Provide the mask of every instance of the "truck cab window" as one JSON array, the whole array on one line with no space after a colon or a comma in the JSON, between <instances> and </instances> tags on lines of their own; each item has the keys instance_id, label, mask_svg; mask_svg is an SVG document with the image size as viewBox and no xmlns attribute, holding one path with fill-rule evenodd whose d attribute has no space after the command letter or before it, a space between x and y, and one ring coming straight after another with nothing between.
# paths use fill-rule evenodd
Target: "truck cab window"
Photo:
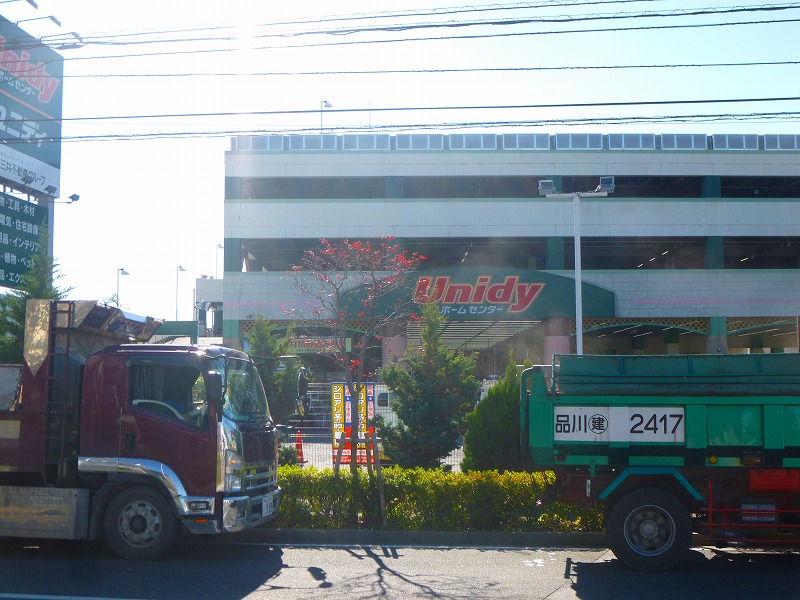
<instances>
[{"instance_id":1,"label":"truck cab window","mask_svg":"<svg viewBox=\"0 0 800 600\"><path fill-rule=\"evenodd\" d=\"M195 428L204 429L208 428L208 406L202 374L196 366L173 358L166 360L132 360L129 365L129 404L138 409L154 413L166 419L181 421Z\"/></svg>"},{"instance_id":2,"label":"truck cab window","mask_svg":"<svg viewBox=\"0 0 800 600\"><path fill-rule=\"evenodd\" d=\"M222 371L224 375L223 394L223 415L234 421L263 421L271 419L268 403L259 377L254 365L246 361L238 359L228 359Z\"/></svg>"}]
</instances>

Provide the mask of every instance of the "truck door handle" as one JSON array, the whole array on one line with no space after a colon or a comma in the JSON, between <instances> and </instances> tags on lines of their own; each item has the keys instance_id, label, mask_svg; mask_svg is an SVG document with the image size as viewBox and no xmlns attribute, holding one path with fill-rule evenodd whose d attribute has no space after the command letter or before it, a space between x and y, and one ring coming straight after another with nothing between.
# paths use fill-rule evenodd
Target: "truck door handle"
<instances>
[{"instance_id":1,"label":"truck door handle","mask_svg":"<svg viewBox=\"0 0 800 600\"><path fill-rule=\"evenodd\" d=\"M136 440L135 433L126 433L124 437L124 449L126 453L133 453L136 448Z\"/></svg>"}]
</instances>

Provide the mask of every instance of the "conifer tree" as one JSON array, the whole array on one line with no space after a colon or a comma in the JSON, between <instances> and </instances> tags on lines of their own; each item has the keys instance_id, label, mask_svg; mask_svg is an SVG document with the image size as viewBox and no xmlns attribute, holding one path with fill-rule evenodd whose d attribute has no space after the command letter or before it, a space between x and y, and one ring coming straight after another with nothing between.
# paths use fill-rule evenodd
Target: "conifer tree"
<instances>
[{"instance_id":1,"label":"conifer tree","mask_svg":"<svg viewBox=\"0 0 800 600\"><path fill-rule=\"evenodd\" d=\"M478 385L475 375L475 357L465 355L448 347L441 338L441 325L444 319L435 303L429 302L422 307L421 348L407 350L401 360L392 362L381 370L385 382L395 393L394 411L397 415L399 423L395 426L383 426L382 435L387 453L398 466L409 467L435 468L441 465L441 461L457 447L463 430L464 417L473 407Z\"/></svg>"},{"instance_id":2,"label":"conifer tree","mask_svg":"<svg viewBox=\"0 0 800 600\"><path fill-rule=\"evenodd\" d=\"M520 442L520 375L511 349L504 378L494 385L480 401L473 412L468 415L464 443L464 458L461 464L463 470L523 470L524 466Z\"/></svg>"},{"instance_id":3,"label":"conifer tree","mask_svg":"<svg viewBox=\"0 0 800 600\"><path fill-rule=\"evenodd\" d=\"M38 247L32 257L28 270L22 275L19 288L11 291L0 299L0 364L16 364L23 362L23 351L26 305L27 299L63 300L72 288L58 288L54 283L63 276L58 273L58 263L48 254L48 232L44 224L40 229Z\"/></svg>"}]
</instances>

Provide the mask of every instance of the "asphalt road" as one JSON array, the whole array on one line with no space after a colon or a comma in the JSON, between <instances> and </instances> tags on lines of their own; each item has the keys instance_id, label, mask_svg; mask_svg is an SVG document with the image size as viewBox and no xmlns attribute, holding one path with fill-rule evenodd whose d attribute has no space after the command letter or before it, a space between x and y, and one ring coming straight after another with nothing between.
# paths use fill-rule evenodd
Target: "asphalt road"
<instances>
[{"instance_id":1,"label":"asphalt road","mask_svg":"<svg viewBox=\"0 0 800 600\"><path fill-rule=\"evenodd\" d=\"M800 554L728 551L721 552L706 548L695 549L674 571L659 573L637 573L622 567L605 548L474 548L414 547L398 545L308 546L282 546L232 537L180 543L161 560L153 562L132 562L115 558L100 544L54 542L32 543L16 540L0 541L0 599L52 600L69 598L102 599L140 599L289 600L311 598L402 598L538 600L665 599L685 600L715 598L729 600L766 598L778 600L800 598L797 573L800 562Z\"/></svg>"}]
</instances>

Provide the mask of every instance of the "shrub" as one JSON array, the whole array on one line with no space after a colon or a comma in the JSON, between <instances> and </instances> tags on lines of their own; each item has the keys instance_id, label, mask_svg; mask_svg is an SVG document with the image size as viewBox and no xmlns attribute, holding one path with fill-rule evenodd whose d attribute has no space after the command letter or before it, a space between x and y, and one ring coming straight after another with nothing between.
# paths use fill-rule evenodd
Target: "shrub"
<instances>
[{"instance_id":1,"label":"shrub","mask_svg":"<svg viewBox=\"0 0 800 600\"><path fill-rule=\"evenodd\" d=\"M468 531L592 531L602 527L601 519L595 511L558 503L543 506L541 498L546 489L556 481L553 472L518 472L476 471L468 473L453 473L442 470L408 469L391 467L383 470L387 528L393 530ZM378 529L383 527L379 510L376 474L340 472L336 475L332 469L303 468L292 465L279 467L279 475L284 495L279 515L271 527L320 529L357 528Z\"/></svg>"}]
</instances>

